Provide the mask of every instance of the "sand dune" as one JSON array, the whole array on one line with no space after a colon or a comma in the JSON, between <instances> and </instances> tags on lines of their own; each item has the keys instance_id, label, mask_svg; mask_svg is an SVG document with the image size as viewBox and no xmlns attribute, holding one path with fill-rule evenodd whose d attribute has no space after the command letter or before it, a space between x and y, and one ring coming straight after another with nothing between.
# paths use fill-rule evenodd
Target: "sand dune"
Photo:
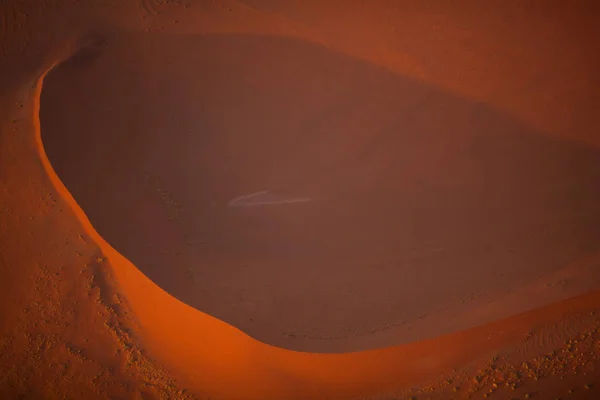
<instances>
[{"instance_id":1,"label":"sand dune","mask_svg":"<svg viewBox=\"0 0 600 400\"><path fill-rule=\"evenodd\" d=\"M176 2L145 1L97 9L107 28L90 34L85 18L53 45L40 38L36 49L49 55L11 75L20 83L2 84L0 183L0 259L6 284L2 285L0 364L6 372L0 379L0 394L7 398L222 398L226 399L421 398L502 398L512 391L519 396L595 398L598 361L598 261L600 156L592 140L540 130L482 100L473 100L398 72L395 58L388 59L390 68L380 67L385 57L370 61L333 48L313 14L320 9L274 9L271 2L201 2L187 6ZM374 6L364 19L378 18L380 6ZM35 28L24 23L9 34ZM7 47L16 65L21 61L11 47ZM260 207L230 207L237 204L264 204ZM74 13L63 9L49 15Z\"/></svg>"},{"instance_id":2,"label":"sand dune","mask_svg":"<svg viewBox=\"0 0 600 400\"><path fill-rule=\"evenodd\" d=\"M525 296L520 305L486 313L480 321L471 318L473 310L545 277L600 248L600 185L600 153L593 147L548 137L479 102L470 101L306 42L275 37L132 35L80 53L48 75L42 96L41 119L44 145L53 167L100 234L157 284L182 301L239 328L259 340L282 347L308 351L348 351L390 346L467 328L533 308ZM313 201L279 208L227 208L231 200L262 187Z\"/></svg>"},{"instance_id":3,"label":"sand dune","mask_svg":"<svg viewBox=\"0 0 600 400\"><path fill-rule=\"evenodd\" d=\"M549 326L571 314L580 315L596 309L599 294L594 293L473 329L401 346L379 350L335 355L323 355L287 351L257 342L231 326L191 308L163 291L113 248L95 231L90 222L54 172L39 140L38 147L47 172L66 202L73 208L87 234L97 243L110 260L122 291L126 297L140 327L138 333L147 347L170 367L178 369L181 382L217 398L286 398L295 399L367 396L390 392L401 396L416 383L429 382L433 376L444 376L458 366L464 366L473 361L497 360L499 355L512 355L510 348L531 334L531 330ZM533 350L519 349L527 354L539 354L545 347L535 343ZM449 391L450 379L437 384L439 392ZM557 339L552 332L543 338L552 343ZM585 321L571 319L570 324L586 325Z\"/></svg>"}]
</instances>

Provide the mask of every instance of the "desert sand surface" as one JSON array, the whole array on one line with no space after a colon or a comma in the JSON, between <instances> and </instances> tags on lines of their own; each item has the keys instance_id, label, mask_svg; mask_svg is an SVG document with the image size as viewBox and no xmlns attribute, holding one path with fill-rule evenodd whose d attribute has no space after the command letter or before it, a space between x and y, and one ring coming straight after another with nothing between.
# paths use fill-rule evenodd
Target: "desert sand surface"
<instances>
[{"instance_id":1,"label":"desert sand surface","mask_svg":"<svg viewBox=\"0 0 600 400\"><path fill-rule=\"evenodd\" d=\"M390 2L166 1L142 0L127 2L2 2L0 24L0 260L2 271L0 326L0 395L4 398L430 399L471 398L598 398L600 361L600 126L597 121L599 56L594 50L596 17L589 3L479 2Z\"/></svg>"}]
</instances>

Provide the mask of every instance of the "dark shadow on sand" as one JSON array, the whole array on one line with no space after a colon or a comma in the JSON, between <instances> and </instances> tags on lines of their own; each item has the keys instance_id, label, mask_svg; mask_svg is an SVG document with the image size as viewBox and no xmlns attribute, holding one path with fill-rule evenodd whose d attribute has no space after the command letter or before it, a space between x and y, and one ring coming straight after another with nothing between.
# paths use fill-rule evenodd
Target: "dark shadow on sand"
<instances>
[{"instance_id":1,"label":"dark shadow on sand","mask_svg":"<svg viewBox=\"0 0 600 400\"><path fill-rule=\"evenodd\" d=\"M473 102L313 44L284 38L253 36L182 36L136 35L95 46L48 75L41 99L41 124L44 145L52 165L100 234L161 287L185 302L271 344L307 351L345 351L385 346L446 333L435 328L417 333L401 327L437 311L456 321L451 329L461 329L461 313L467 312L473 293L493 300L600 248L600 153L584 145L550 138L481 103ZM258 207L228 207L230 200L264 190L294 198L311 198L310 202ZM399 332L383 340L369 335L390 325L399 325ZM506 315L489 315L482 323Z\"/></svg>"}]
</instances>

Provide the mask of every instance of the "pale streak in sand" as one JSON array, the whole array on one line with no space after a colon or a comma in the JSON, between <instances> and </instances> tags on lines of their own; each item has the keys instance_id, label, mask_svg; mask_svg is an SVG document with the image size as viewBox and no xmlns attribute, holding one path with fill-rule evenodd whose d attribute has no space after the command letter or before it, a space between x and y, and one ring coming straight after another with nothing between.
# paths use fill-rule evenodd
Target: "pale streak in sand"
<instances>
[{"instance_id":1,"label":"pale streak in sand","mask_svg":"<svg viewBox=\"0 0 600 400\"><path fill-rule=\"evenodd\" d=\"M251 194L238 197L234 199L229 202L229 206L238 207L249 207L253 206L274 205L288 204L309 202L313 198L306 197L272 201L259 201L247 203L249 199L265 194L270 192L268 190L265 190L257 192Z\"/></svg>"}]
</instances>

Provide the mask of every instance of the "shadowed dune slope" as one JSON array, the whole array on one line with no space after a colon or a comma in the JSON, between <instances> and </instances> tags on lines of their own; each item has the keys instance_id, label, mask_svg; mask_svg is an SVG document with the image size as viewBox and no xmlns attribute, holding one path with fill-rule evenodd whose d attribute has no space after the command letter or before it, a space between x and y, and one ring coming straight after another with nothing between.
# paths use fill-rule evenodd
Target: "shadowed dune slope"
<instances>
[{"instance_id":1,"label":"shadowed dune slope","mask_svg":"<svg viewBox=\"0 0 600 400\"><path fill-rule=\"evenodd\" d=\"M388 346L440 335L515 314L529 308L527 300L474 320L468 316L472 310L546 276L600 249L600 154L579 143L551 139L490 108L307 42L268 36L214 36L149 34L124 36L117 41L99 41L52 71L45 80L40 113L43 144L53 167L100 235L158 285L185 303L238 328L256 339L278 346L305 351L340 352ZM263 191L277 199L311 199L250 207L231 207L232 200Z\"/></svg>"}]
</instances>

